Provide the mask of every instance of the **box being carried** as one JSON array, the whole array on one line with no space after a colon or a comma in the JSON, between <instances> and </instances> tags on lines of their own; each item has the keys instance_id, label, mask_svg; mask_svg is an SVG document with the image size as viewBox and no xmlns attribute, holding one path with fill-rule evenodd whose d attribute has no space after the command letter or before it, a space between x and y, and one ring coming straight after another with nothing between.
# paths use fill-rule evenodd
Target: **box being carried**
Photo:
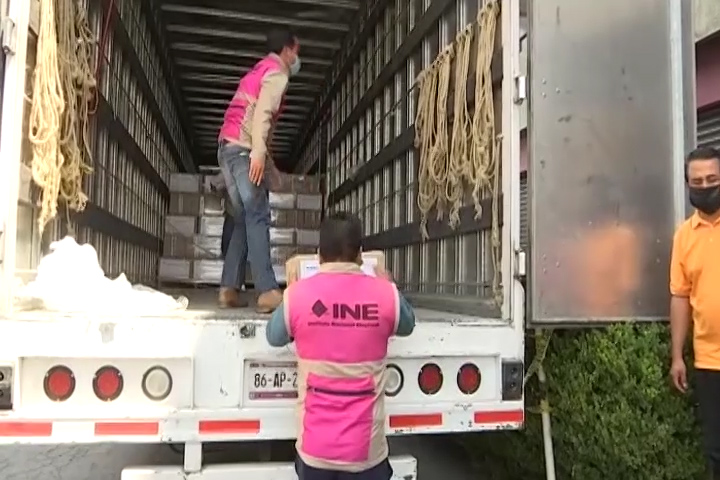
<instances>
[{"instance_id":1,"label":"box being carried","mask_svg":"<svg viewBox=\"0 0 720 480\"><path fill-rule=\"evenodd\" d=\"M288 285L295 281L313 276L319 271L319 259L317 254L310 254L308 255L297 255L291 258L287 261L285 266L286 274L286 280ZM374 268L378 266L385 268L385 259L383 251L368 251L362 253L363 263L361 268L367 274L375 276Z\"/></svg>"}]
</instances>

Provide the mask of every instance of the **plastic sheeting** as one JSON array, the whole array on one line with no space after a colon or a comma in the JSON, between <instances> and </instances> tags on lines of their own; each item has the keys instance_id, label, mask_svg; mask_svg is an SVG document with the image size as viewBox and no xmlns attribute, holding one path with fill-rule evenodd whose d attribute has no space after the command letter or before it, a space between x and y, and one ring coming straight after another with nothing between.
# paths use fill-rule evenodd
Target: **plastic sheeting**
<instances>
[{"instance_id":1,"label":"plastic sheeting","mask_svg":"<svg viewBox=\"0 0 720 480\"><path fill-rule=\"evenodd\" d=\"M160 315L187 310L189 300L185 297L173 297L143 285L132 285L123 273L114 279L107 278L99 263L97 253L94 247L88 244L79 245L72 237L67 237L55 242L50 245L50 253L41 259L35 280L21 288L17 297L18 307L31 306L56 312L69 313L90 313L106 315Z\"/></svg>"}]
</instances>

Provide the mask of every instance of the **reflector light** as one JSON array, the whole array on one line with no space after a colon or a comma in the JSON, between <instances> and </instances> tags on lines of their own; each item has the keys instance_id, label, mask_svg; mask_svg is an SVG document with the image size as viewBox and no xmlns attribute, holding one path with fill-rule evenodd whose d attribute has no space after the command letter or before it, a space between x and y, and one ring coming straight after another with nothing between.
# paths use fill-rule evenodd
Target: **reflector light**
<instances>
[{"instance_id":1,"label":"reflector light","mask_svg":"<svg viewBox=\"0 0 720 480\"><path fill-rule=\"evenodd\" d=\"M102 366L95 374L93 381L93 388L94 392L99 399L103 401L112 401L118 398L122 392L124 385L124 383L122 375L118 369L112 366Z\"/></svg>"},{"instance_id":2,"label":"reflector light","mask_svg":"<svg viewBox=\"0 0 720 480\"><path fill-rule=\"evenodd\" d=\"M64 401L70 398L74 392L76 384L75 378L73 373L67 366L59 365L49 369L44 378L43 384L45 393L50 400L60 402Z\"/></svg>"},{"instance_id":3,"label":"reflector light","mask_svg":"<svg viewBox=\"0 0 720 480\"><path fill-rule=\"evenodd\" d=\"M468 395L474 394L478 390L481 383L481 374L477 366L468 362L459 369L457 377L457 385L461 392Z\"/></svg>"},{"instance_id":4,"label":"reflector light","mask_svg":"<svg viewBox=\"0 0 720 480\"><path fill-rule=\"evenodd\" d=\"M399 393L402 388L404 384L404 377L399 367L393 364L389 364L386 369L385 392L386 396L390 397L394 397Z\"/></svg>"},{"instance_id":5,"label":"reflector light","mask_svg":"<svg viewBox=\"0 0 720 480\"><path fill-rule=\"evenodd\" d=\"M159 366L154 366L147 370L142 379L142 389L145 395L150 399L155 401L159 401L163 400L169 396L172 390L173 384L171 374L165 367Z\"/></svg>"},{"instance_id":6,"label":"reflector light","mask_svg":"<svg viewBox=\"0 0 720 480\"><path fill-rule=\"evenodd\" d=\"M427 363L421 369L418 378L418 383L421 391L427 395L434 395L441 389L443 382L443 377L441 369L437 364L431 363Z\"/></svg>"}]
</instances>

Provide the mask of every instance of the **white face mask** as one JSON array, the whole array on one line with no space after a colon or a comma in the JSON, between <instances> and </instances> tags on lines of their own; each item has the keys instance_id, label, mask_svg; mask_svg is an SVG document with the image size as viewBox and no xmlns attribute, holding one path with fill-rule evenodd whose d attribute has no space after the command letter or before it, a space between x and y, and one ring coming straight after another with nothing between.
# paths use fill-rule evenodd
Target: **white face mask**
<instances>
[{"instance_id":1,"label":"white face mask","mask_svg":"<svg viewBox=\"0 0 720 480\"><path fill-rule=\"evenodd\" d=\"M297 75L300 70L301 66L301 62L300 57L296 55L294 60L290 66L289 65L289 70L290 76L294 76Z\"/></svg>"}]
</instances>

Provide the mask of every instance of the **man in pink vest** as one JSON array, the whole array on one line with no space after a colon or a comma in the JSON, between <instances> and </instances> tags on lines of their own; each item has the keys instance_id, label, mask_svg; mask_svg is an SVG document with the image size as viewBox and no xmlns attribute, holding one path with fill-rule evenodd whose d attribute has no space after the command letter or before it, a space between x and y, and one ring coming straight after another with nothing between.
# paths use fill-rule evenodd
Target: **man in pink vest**
<instances>
[{"instance_id":1,"label":"man in pink vest","mask_svg":"<svg viewBox=\"0 0 720 480\"><path fill-rule=\"evenodd\" d=\"M267 173L277 173L268 154L268 146L270 133L280 112L290 76L295 75L300 70L299 45L298 40L288 29L272 30L268 35L268 55L261 60L241 79L236 92L227 109L219 136L218 161L226 181L228 192L236 213L233 232L224 262L219 299L220 307L243 307L236 286L241 264L243 251L247 250L254 284L259 293L256 309L262 313L270 313L281 303L282 297L271 263L269 238L270 210L268 198Z\"/></svg>"},{"instance_id":2,"label":"man in pink vest","mask_svg":"<svg viewBox=\"0 0 720 480\"><path fill-rule=\"evenodd\" d=\"M320 273L290 285L284 293L283 302L273 314L266 331L267 340L272 346L282 347L294 340L298 359L298 426L296 471L300 480L391 480L392 472L388 459L388 445L385 433L384 397L388 341L393 335L408 336L414 329L415 317L412 309L384 269L378 269L375 276L365 274L361 268L362 226L357 216L339 212L325 219L320 230Z\"/></svg>"}]
</instances>

